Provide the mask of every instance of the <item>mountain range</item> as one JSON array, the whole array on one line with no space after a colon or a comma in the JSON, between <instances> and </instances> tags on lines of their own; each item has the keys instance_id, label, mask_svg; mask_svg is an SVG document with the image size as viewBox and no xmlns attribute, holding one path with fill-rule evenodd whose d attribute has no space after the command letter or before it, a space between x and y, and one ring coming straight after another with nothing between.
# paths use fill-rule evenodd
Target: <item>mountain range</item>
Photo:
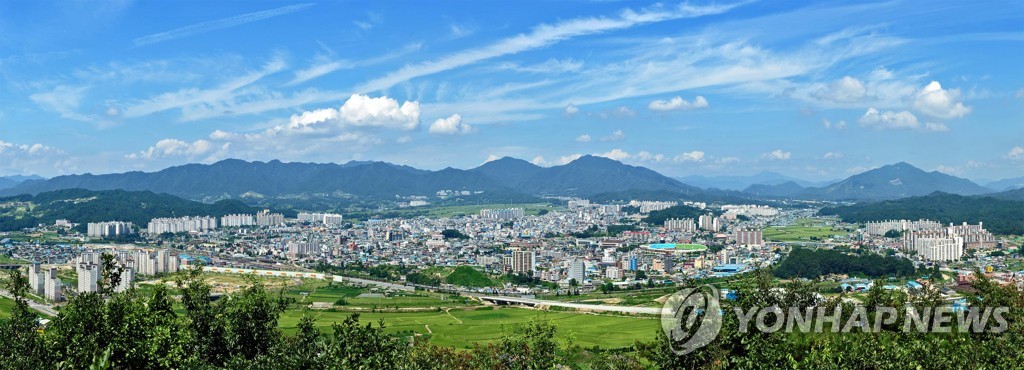
<instances>
[{"instance_id":1,"label":"mountain range","mask_svg":"<svg viewBox=\"0 0 1024 370\"><path fill-rule=\"evenodd\" d=\"M969 180L945 174L937 171L927 172L904 162L900 162L864 172L827 186L818 188L807 188L793 196L797 198L823 200L841 200L858 201L896 199L906 197L927 195L937 191L946 193L962 195L975 195L993 193L991 190L976 184Z\"/></svg>"},{"instance_id":2,"label":"mountain range","mask_svg":"<svg viewBox=\"0 0 1024 370\"><path fill-rule=\"evenodd\" d=\"M1024 188L1024 176L1018 177L1005 179L997 181L986 183L985 186L990 189L998 191L1003 191L1008 190L1019 189Z\"/></svg>"},{"instance_id":3,"label":"mountain range","mask_svg":"<svg viewBox=\"0 0 1024 370\"><path fill-rule=\"evenodd\" d=\"M42 180L45 178L35 175L24 176L22 175L16 175L14 176L0 177L0 189L6 189L14 187L23 182L31 180Z\"/></svg>"},{"instance_id":4,"label":"mountain range","mask_svg":"<svg viewBox=\"0 0 1024 370\"><path fill-rule=\"evenodd\" d=\"M50 179L33 179L20 182L9 188L0 190L0 195L34 194L63 189L150 191L175 195L188 199L208 201L236 198L283 198L307 195L377 199L393 199L397 196L432 195L441 190L469 191L478 194L488 194L493 201L525 196L572 196L623 199L644 199L648 196L673 199L688 198L698 200L704 199L795 198L812 200L873 201L925 195L938 191L962 195L987 194L993 191L967 180L934 171L927 172L903 162L878 168L823 186L769 172L745 177L741 176L700 179L717 179L719 185L732 180L732 185L722 188L702 189L643 167L627 165L611 159L595 156L584 156L564 165L541 167L521 159L505 157L468 170L450 168L434 171L383 162L354 161L343 164L264 162L229 159L210 164L189 164L152 172L134 172L98 175L88 174L60 176ZM727 189L753 180L762 180L734 190Z\"/></svg>"},{"instance_id":5,"label":"mountain range","mask_svg":"<svg viewBox=\"0 0 1024 370\"><path fill-rule=\"evenodd\" d=\"M713 188L727 190L742 191L754 185L778 185L789 182L793 182L801 187L806 187L825 186L830 184L835 181L815 182L796 178L773 172L766 171L747 176L711 176L693 175L675 178L682 182L690 185L706 189Z\"/></svg>"},{"instance_id":6,"label":"mountain range","mask_svg":"<svg viewBox=\"0 0 1024 370\"><path fill-rule=\"evenodd\" d=\"M696 195L700 190L642 167L630 166L604 157L584 156L565 165L544 168L519 159L505 158L489 162L477 168L466 170L447 168L437 171L422 170L383 162L350 162L345 164L283 163L279 161L253 162L231 159L209 164L187 164L149 173L143 172L97 175L88 174L60 176L47 180L26 181L0 192L7 195L30 194L72 188L95 190L109 190L150 191L175 195L191 199L218 199L248 196L261 197L276 197L310 193L351 195L391 200L396 196L431 195L441 190L480 191L487 193L528 194L570 196L587 196L599 193L632 190L668 190Z\"/></svg>"}]
</instances>

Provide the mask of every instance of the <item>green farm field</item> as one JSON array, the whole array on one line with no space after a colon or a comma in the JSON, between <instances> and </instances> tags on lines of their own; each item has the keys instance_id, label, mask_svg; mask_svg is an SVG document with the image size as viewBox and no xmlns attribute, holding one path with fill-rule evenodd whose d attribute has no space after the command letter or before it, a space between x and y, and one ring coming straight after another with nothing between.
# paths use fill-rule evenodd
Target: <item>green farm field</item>
<instances>
[{"instance_id":1,"label":"green farm field","mask_svg":"<svg viewBox=\"0 0 1024 370\"><path fill-rule=\"evenodd\" d=\"M794 225L782 227L770 227L763 230L763 236L766 240L783 242L792 241L813 241L812 237L818 239L825 239L837 235L842 235L848 233L844 230L835 228L824 224L814 219L799 219Z\"/></svg>"},{"instance_id":2,"label":"green farm field","mask_svg":"<svg viewBox=\"0 0 1024 370\"><path fill-rule=\"evenodd\" d=\"M538 320L547 320L558 326L558 338L565 341L572 337L575 344L585 347L619 348L632 345L636 340L651 340L660 328L660 322L656 319L597 315L561 312L541 311L519 308L494 308L489 307L466 310L454 309L448 311L383 313L360 313L360 322L377 324L380 319L384 320L387 332L411 332L422 335L429 334L431 343L454 348L469 348L475 343L484 344L499 340L502 336L514 330L517 325ZM289 310L280 317L279 325L285 334L290 335L296 331L297 324L303 315L310 315L316 319L316 324L322 332L330 333L332 323L341 321L350 316L351 312Z\"/></svg>"}]
</instances>

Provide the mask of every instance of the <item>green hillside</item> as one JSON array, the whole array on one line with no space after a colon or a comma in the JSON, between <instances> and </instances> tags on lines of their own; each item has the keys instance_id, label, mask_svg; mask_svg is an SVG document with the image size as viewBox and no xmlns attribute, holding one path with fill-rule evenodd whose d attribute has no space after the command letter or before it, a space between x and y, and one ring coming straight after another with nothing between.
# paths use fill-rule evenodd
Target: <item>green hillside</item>
<instances>
[{"instance_id":1,"label":"green hillside","mask_svg":"<svg viewBox=\"0 0 1024 370\"><path fill-rule=\"evenodd\" d=\"M236 213L256 213L256 209L236 200L225 200L210 204L192 201L166 194L158 194L148 191L128 191L118 190L94 191L79 189L67 189L33 195L24 195L0 199L0 231L13 231L42 224L50 224L59 219L65 219L80 224L113 220L128 221L143 227L151 218L190 216L212 216L216 217Z\"/></svg>"},{"instance_id":2,"label":"green hillside","mask_svg":"<svg viewBox=\"0 0 1024 370\"><path fill-rule=\"evenodd\" d=\"M484 273L470 266L459 266L450 274L445 279L446 282L457 286L472 287L487 287L494 286L494 282Z\"/></svg>"}]
</instances>

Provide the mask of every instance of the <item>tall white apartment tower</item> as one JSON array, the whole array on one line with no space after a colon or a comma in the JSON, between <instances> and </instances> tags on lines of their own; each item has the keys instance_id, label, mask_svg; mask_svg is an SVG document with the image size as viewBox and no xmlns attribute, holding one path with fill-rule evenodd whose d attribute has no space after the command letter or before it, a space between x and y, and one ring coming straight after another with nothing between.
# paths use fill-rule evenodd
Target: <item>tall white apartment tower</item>
<instances>
[{"instance_id":1,"label":"tall white apartment tower","mask_svg":"<svg viewBox=\"0 0 1024 370\"><path fill-rule=\"evenodd\" d=\"M34 263L29 266L28 274L28 278L31 291L35 294L41 296L45 295L45 277L39 263Z\"/></svg>"},{"instance_id":2,"label":"tall white apartment tower","mask_svg":"<svg viewBox=\"0 0 1024 370\"><path fill-rule=\"evenodd\" d=\"M45 298L51 301L56 302L62 300L62 282L57 276L57 268L51 268L44 274L45 280Z\"/></svg>"},{"instance_id":3,"label":"tall white apartment tower","mask_svg":"<svg viewBox=\"0 0 1024 370\"><path fill-rule=\"evenodd\" d=\"M100 274L99 266L94 264L80 263L77 268L78 280L78 293L94 292L98 292L98 285Z\"/></svg>"}]
</instances>

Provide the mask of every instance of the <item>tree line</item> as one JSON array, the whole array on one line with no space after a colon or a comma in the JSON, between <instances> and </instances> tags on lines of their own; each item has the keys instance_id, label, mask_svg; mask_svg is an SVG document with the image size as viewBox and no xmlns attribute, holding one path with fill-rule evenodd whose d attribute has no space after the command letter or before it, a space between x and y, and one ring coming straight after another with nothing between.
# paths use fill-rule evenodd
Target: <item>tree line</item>
<instances>
[{"instance_id":1,"label":"tree line","mask_svg":"<svg viewBox=\"0 0 1024 370\"><path fill-rule=\"evenodd\" d=\"M774 274L781 278L792 278L797 277L811 279L830 274L843 274L876 278L890 276L911 276L916 272L912 262L906 258L891 256L882 256L874 253L856 254L849 254L834 250L799 248L794 248L774 270Z\"/></svg>"}]
</instances>

